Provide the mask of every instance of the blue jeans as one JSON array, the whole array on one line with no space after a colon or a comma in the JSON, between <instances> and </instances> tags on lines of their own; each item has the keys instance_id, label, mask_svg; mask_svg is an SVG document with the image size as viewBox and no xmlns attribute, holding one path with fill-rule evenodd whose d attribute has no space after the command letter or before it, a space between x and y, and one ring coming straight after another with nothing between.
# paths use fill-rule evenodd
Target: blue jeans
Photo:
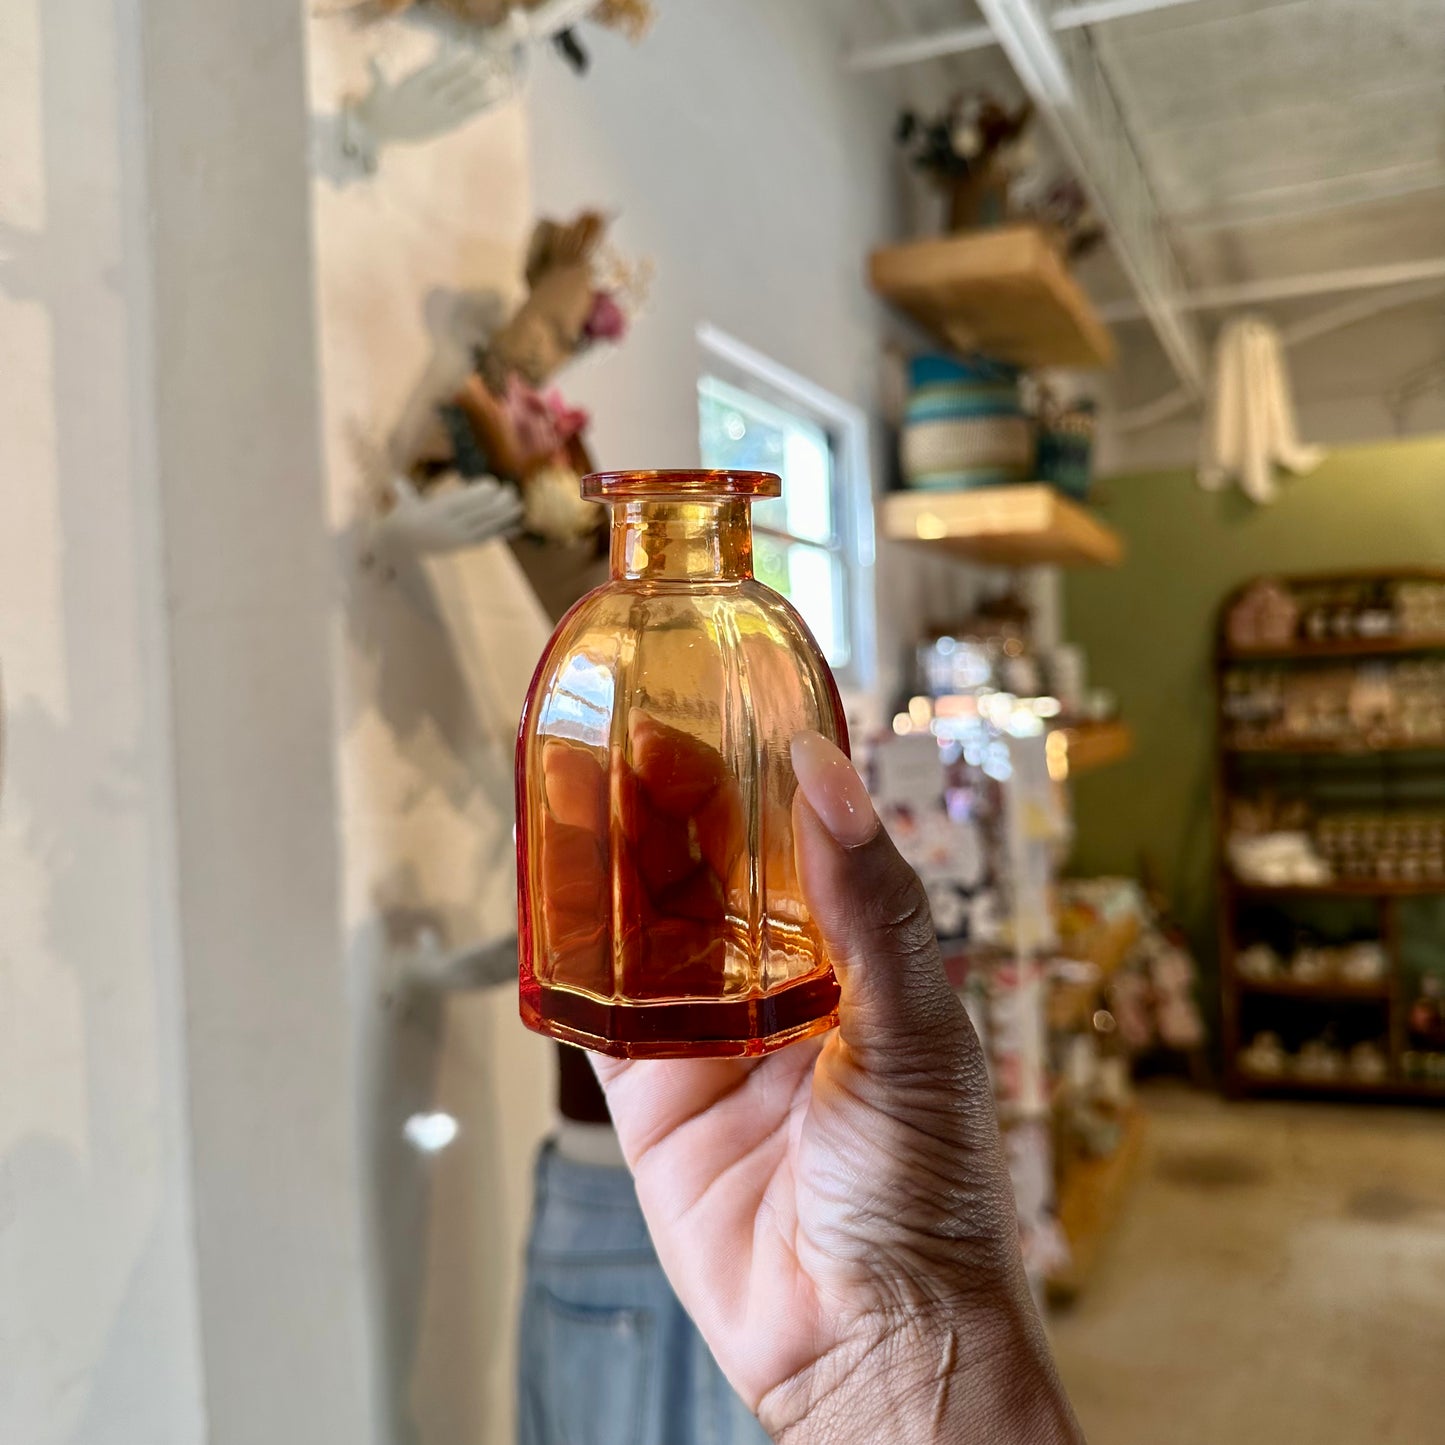
<instances>
[{"instance_id":1,"label":"blue jeans","mask_svg":"<svg viewBox=\"0 0 1445 1445\"><path fill-rule=\"evenodd\" d=\"M625 1170L581 1164L560 1157L551 1143L544 1145L536 1165L533 1221L528 1249L519 1348L519 1445L767 1445L768 1437L722 1376L708 1349L672 1291L657 1261L629 1174Z\"/></svg>"}]
</instances>

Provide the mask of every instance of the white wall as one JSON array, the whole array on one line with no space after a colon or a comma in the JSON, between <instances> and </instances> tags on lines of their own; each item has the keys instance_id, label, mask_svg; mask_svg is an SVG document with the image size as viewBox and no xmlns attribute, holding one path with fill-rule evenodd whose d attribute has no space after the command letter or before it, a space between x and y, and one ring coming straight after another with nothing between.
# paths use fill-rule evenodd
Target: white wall
<instances>
[{"instance_id":1,"label":"white wall","mask_svg":"<svg viewBox=\"0 0 1445 1445\"><path fill-rule=\"evenodd\" d=\"M18 1445L192 1445L205 1429L188 1168L164 651L148 389L149 317L134 24L131 8L85 0L17 0L0 8L0 476L0 661L5 693L4 783L0 795L0 1439Z\"/></svg>"},{"instance_id":2,"label":"white wall","mask_svg":"<svg viewBox=\"0 0 1445 1445\"><path fill-rule=\"evenodd\" d=\"M291 0L145 0L141 36L155 347L156 468L163 505L177 863L203 1344L211 1438L218 1445L338 1440L363 1445L375 1437L353 1060L341 900L345 869L338 837L332 626L337 593L322 471L308 177L303 11Z\"/></svg>"},{"instance_id":3,"label":"white wall","mask_svg":"<svg viewBox=\"0 0 1445 1445\"><path fill-rule=\"evenodd\" d=\"M291 1L23 0L0 11L0 314L5 482L0 494L0 662L6 686L7 768L0 814L0 1439L20 1445L231 1445L373 1438L347 982L341 952L330 634L334 595L320 471L300 11Z\"/></svg>"},{"instance_id":4,"label":"white wall","mask_svg":"<svg viewBox=\"0 0 1445 1445\"><path fill-rule=\"evenodd\" d=\"M829 0L665 1L652 32L639 46L589 27L584 36L594 62L586 78L577 78L554 56L539 58L529 100L533 185L539 213L562 216L588 204L616 213L613 240L627 254L653 257L657 265L650 303L621 352L588 358L562 378L565 392L595 413L594 455L607 468L698 464L695 386L702 358L694 337L699 323L709 322L865 411L877 415L881 346L893 326L865 285L867 253L901 232L901 169L891 140L896 98L885 82L849 74L842 65L846 29L872 7ZM881 695L890 699L898 680L899 660L921 618L947 618L970 584L962 568L883 543L876 586L888 603L880 635ZM882 485L885 437L874 428L875 490Z\"/></svg>"},{"instance_id":5,"label":"white wall","mask_svg":"<svg viewBox=\"0 0 1445 1445\"><path fill-rule=\"evenodd\" d=\"M512 1439L513 1325L535 1149L551 1120L553 1084L549 1047L518 1023L514 988L452 995L405 984L406 963L430 940L448 954L516 931L512 831L513 743L525 687L551 628L503 544L393 572L369 559L367 526L393 465L406 467L435 430L434 410L466 373L471 345L515 301L531 216L522 107L509 103L430 145L385 150L376 177L339 184L331 117L345 94L364 89L369 56L397 78L431 54L433 38L403 22L366 28L315 13L310 22L310 85L320 151L312 187L328 511L339 590L334 639L343 951L352 999L351 1044L362 1169L378 1438L401 1445L467 1445ZM454 1143L433 1157L419 1155L402 1137L408 1115L433 1109L452 1114L460 1127Z\"/></svg>"}]
</instances>

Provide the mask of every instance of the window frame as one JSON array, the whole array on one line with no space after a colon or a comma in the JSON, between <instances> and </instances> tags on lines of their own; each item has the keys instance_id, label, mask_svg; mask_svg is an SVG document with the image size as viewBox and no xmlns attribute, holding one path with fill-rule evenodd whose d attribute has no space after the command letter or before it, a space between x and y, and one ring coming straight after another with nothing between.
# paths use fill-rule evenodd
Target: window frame
<instances>
[{"instance_id":1,"label":"window frame","mask_svg":"<svg viewBox=\"0 0 1445 1445\"><path fill-rule=\"evenodd\" d=\"M876 555L873 488L867 419L862 410L708 323L702 323L696 333L701 355L694 387L694 406L698 405L700 384L706 376L810 421L828 435L832 465L832 496L835 536L828 543L759 524L756 532L785 542L820 548L840 559L850 651L847 663L832 670L841 692L862 698L875 687L878 673L876 600L874 586Z\"/></svg>"}]
</instances>

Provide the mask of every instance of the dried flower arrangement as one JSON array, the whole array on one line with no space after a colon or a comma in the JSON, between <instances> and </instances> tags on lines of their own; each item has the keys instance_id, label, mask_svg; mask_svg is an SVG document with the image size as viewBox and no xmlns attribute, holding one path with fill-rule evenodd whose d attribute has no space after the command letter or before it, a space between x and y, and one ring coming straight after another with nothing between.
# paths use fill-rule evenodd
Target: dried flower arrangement
<instances>
[{"instance_id":1,"label":"dried flower arrangement","mask_svg":"<svg viewBox=\"0 0 1445 1445\"><path fill-rule=\"evenodd\" d=\"M650 272L646 266L627 263L605 245L606 219L598 212L584 212L568 223L541 220L534 229L524 266L528 294L511 316L476 353L474 371L441 414L449 441L449 456L418 468L417 482L424 488L440 478L497 479L518 488L523 506L522 529L530 536L551 546L591 547L601 535L602 509L580 497L580 476L592 468L584 438L590 419L585 411L570 405L552 383L565 364L594 345L621 342L645 297Z\"/></svg>"},{"instance_id":2,"label":"dried flower arrangement","mask_svg":"<svg viewBox=\"0 0 1445 1445\"><path fill-rule=\"evenodd\" d=\"M906 109L899 116L894 137L913 165L944 192L947 202L946 226L949 231L983 228L1029 219L1055 233L1069 258L1077 258L1098 243L1104 234L1091 212L1084 190L1072 177L1052 178L1043 174L1030 133L1034 109L1028 101L1011 111L989 92L957 96L945 110L931 117Z\"/></svg>"}]
</instances>

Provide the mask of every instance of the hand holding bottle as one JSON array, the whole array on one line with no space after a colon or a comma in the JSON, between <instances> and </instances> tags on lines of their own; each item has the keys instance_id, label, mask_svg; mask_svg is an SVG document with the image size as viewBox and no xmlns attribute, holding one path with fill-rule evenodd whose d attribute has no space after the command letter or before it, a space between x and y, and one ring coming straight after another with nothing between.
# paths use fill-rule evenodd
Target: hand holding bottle
<instances>
[{"instance_id":1,"label":"hand holding bottle","mask_svg":"<svg viewBox=\"0 0 1445 1445\"><path fill-rule=\"evenodd\" d=\"M943 973L922 888L879 824L858 775L842 752L817 734L803 733L792 744L799 789L794 805L797 863L806 901L830 951L842 989L841 1028L829 1035L755 1060L595 1060L660 1259L728 1378L775 1438L792 1442L938 1441L1077 1442L1083 1439L1060 1387L1023 1274L1012 1198L979 1044Z\"/></svg>"}]
</instances>

